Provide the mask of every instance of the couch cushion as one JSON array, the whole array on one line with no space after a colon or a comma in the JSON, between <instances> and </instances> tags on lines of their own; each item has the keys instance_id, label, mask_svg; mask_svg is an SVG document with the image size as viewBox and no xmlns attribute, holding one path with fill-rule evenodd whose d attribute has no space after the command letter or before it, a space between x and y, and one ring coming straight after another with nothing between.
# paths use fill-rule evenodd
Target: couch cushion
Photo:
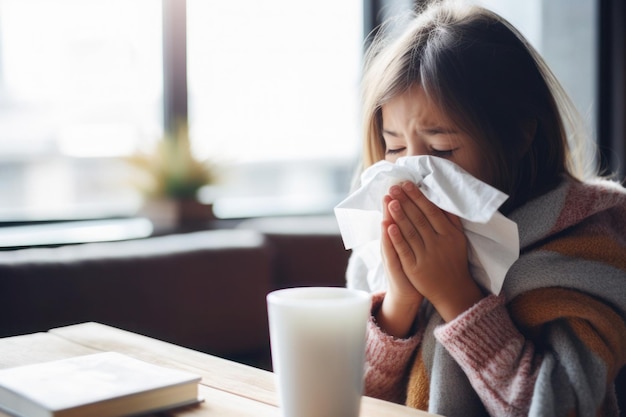
<instances>
[{"instance_id":1,"label":"couch cushion","mask_svg":"<svg viewBox=\"0 0 626 417\"><path fill-rule=\"evenodd\" d=\"M219 354L228 354L266 348L268 341L265 296L271 288L273 253L263 234L249 230L214 230L118 242L93 243L52 248L37 248L0 252L0 335L5 336L48 330L53 327L88 321L96 321L192 348Z\"/></svg>"}]
</instances>

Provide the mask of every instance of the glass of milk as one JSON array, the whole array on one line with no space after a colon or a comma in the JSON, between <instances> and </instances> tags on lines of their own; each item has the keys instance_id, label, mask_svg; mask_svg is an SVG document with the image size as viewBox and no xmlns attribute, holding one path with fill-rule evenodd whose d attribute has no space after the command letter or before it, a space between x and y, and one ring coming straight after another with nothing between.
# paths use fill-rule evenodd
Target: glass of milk
<instances>
[{"instance_id":1,"label":"glass of milk","mask_svg":"<svg viewBox=\"0 0 626 417\"><path fill-rule=\"evenodd\" d=\"M272 359L282 416L287 417L358 417L363 386L366 325L371 310L371 296L368 292L336 287L301 287L278 290L268 294L267 299Z\"/></svg>"}]
</instances>

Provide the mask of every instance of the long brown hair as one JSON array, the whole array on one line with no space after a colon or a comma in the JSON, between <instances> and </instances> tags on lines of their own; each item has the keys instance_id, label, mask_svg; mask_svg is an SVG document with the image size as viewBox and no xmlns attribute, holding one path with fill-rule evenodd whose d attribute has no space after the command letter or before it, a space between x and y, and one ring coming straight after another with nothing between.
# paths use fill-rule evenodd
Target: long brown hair
<instances>
[{"instance_id":1,"label":"long brown hair","mask_svg":"<svg viewBox=\"0 0 626 417\"><path fill-rule=\"evenodd\" d=\"M493 185L511 196L502 209L505 213L555 186L565 174L581 180L588 165L572 157L567 137L584 133L571 102L552 73L539 55L517 30L500 16L483 8L452 1L435 2L411 18L402 33L391 41L384 27L368 49L363 80L364 152L363 169L385 157L385 147L381 132L381 109L383 104L406 91L412 84L419 84L444 112L475 141L480 148Z\"/></svg>"}]
</instances>

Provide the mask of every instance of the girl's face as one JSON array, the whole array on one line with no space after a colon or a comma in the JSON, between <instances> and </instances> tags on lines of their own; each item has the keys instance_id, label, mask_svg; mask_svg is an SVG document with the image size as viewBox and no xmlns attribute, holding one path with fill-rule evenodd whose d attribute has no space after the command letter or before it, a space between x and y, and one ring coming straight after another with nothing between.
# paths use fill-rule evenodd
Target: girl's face
<instances>
[{"instance_id":1,"label":"girl's face","mask_svg":"<svg viewBox=\"0 0 626 417\"><path fill-rule=\"evenodd\" d=\"M385 145L385 160L393 162L402 156L431 155L447 159L455 163L472 175L485 182L489 183L486 172L487 171L477 144L442 112L433 101L429 99L421 86L415 84L402 94L394 98L382 106L382 134Z\"/></svg>"}]
</instances>

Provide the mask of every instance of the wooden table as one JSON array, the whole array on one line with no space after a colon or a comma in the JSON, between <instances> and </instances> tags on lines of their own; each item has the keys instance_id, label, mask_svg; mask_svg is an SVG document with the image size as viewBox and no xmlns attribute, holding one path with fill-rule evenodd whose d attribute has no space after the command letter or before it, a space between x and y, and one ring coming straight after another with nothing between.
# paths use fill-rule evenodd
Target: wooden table
<instances>
[{"instance_id":1,"label":"wooden table","mask_svg":"<svg viewBox=\"0 0 626 417\"><path fill-rule=\"evenodd\" d=\"M159 414L159 416L193 416L248 417L281 416L278 408L273 373L133 333L97 323L90 322L81 324L53 329L45 333L37 333L0 339L0 368L4 368L104 351L116 351L148 362L189 371L202 376L199 391L204 400L201 404L172 412ZM434 416L432 414L368 397L363 397L360 415L364 417L377 417L384 416L401 417Z\"/></svg>"}]
</instances>

